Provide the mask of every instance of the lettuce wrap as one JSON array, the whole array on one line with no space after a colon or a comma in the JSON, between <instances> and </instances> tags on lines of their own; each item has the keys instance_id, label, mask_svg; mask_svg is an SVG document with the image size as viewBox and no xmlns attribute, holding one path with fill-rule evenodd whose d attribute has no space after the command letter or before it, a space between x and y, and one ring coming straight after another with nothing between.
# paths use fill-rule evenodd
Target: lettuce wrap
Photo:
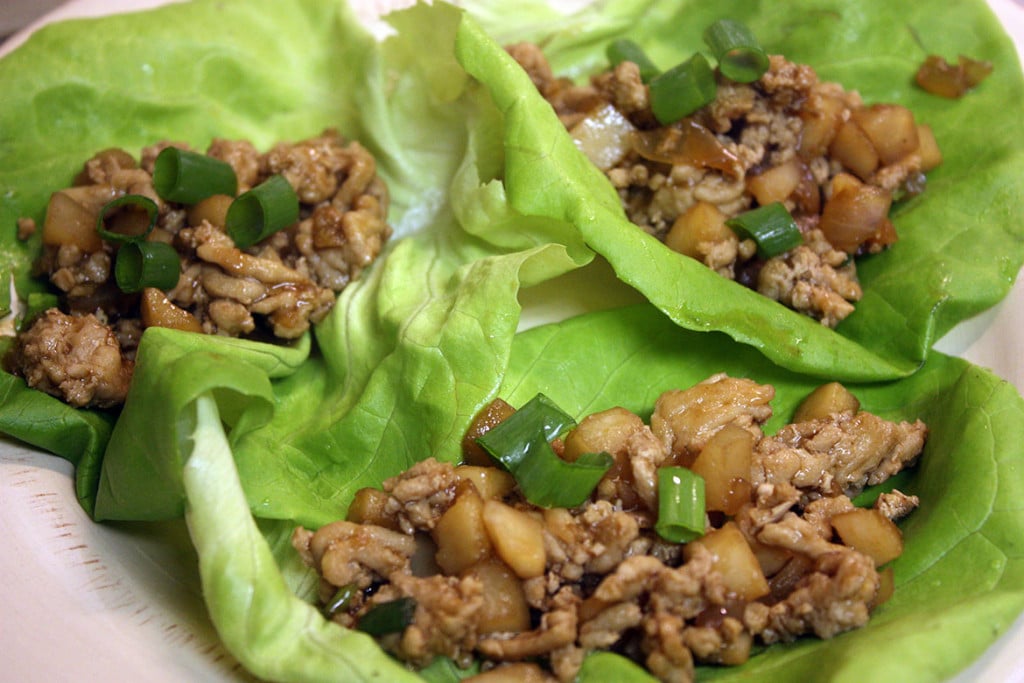
<instances>
[{"instance_id":1,"label":"lettuce wrap","mask_svg":"<svg viewBox=\"0 0 1024 683\"><path fill-rule=\"evenodd\" d=\"M213 137L249 137L259 148L333 127L371 149L391 190L394 238L381 259L341 295L332 314L298 345L282 347L151 330L144 335L131 394L121 415L71 409L9 375L0 376L0 431L75 462L77 497L97 520L155 520L185 516L197 555L208 612L227 648L253 673L271 680L415 680L417 676L389 658L366 636L328 624L311 603L313 584L285 539L295 525L317 526L342 516L352 495L428 456L456 461L463 431L476 410L498 394L517 404L540 386L576 417L614 403L648 412L657 393L725 370L777 385L776 415L784 417L821 374L871 379L904 375L925 359L889 362L831 333L821 340L808 331L797 373L771 364L785 352L682 329L650 305L599 314L517 335L522 290L572 270L593 268L595 225L616 216L617 198L603 190L567 136L533 117L541 111L487 33L502 39L563 29L551 42L564 58L582 65L610 37L665 10L631 2L609 2L576 15L490 2L473 7L476 23L442 3L392 14L396 35L378 44L344 5L311 0L201 0L145 13L51 25L1 61L0 156L0 263L22 296L40 286L29 278L29 265L40 245L14 239L14 221L23 215L41 220L48 194L70 183L85 158L109 145L137 148L166 137L202 147ZM941 680L977 656L1024 606L1015 541L1023 521L1013 502L1024 406L1010 385L964 362L932 353L917 374L896 383L852 386L866 407L887 417L918 416L936 424L924 461L908 487L926 502L905 525L908 549L896 568L899 589L867 629L827 643L808 641L766 650L741 670L703 670L700 675L841 680L894 667L910 680ZM989 179L992 212L1015 215L1011 155L998 145L978 171ZM990 301L1012 281L1009 258L976 270ZM612 655L598 655L584 667L583 680L600 680L608 665L643 680L644 672ZM946 306L930 332L984 304ZM492 72L508 76L505 84L480 86L455 59L456 48L466 70L483 80ZM458 673L443 660L424 675L446 681ZM1006 46L997 25L983 22L996 54ZM988 240L1011 234L1003 223L990 220ZM839 661L826 672L816 665L825 648ZM423 50L423 36L450 49ZM957 587L937 597L934 585ZM750 301L751 322L762 302Z\"/></svg>"},{"instance_id":2,"label":"lettuce wrap","mask_svg":"<svg viewBox=\"0 0 1024 683\"><path fill-rule=\"evenodd\" d=\"M931 124L944 156L943 165L929 172L926 192L895 204L891 215L900 240L884 253L858 259L858 275L865 294L853 313L833 331L733 281L724 280L694 260L675 253L628 222L611 185L600 171L581 160L562 125L522 70L483 31L463 30L457 48L461 64L487 86L508 120L509 156L506 180L512 205L524 214L558 217L576 224L588 245L610 262L618 275L684 328L703 331L716 330L755 347L781 366L829 379L884 380L913 373L935 341L957 323L997 303L1006 295L1024 260L1024 142L1016 132L1024 98L1020 63L1014 47L985 2L865 3L858 1L788 3L784 9L769 3L664 1L608 4L601 11L633 18L619 29L587 22L585 13L573 24L538 25L525 34L506 29L496 36L500 43L528 40L541 45L556 74L579 79L608 67L604 49L613 38L626 37L641 45L656 64L666 69L703 49L702 31L718 18L729 17L749 25L767 51L813 67L821 78L859 91L866 103L889 102L906 105L920 122ZM991 79L956 102L929 94L912 84L917 68L928 54L965 55L993 62Z\"/></svg>"}]
</instances>

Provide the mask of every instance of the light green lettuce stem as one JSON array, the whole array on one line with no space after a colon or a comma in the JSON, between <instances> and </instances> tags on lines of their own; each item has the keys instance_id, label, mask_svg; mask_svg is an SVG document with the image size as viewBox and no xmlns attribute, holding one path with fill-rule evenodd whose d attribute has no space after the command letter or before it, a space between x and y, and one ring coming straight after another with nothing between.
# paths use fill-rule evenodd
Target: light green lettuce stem
<instances>
[{"instance_id":1,"label":"light green lettuce stem","mask_svg":"<svg viewBox=\"0 0 1024 683\"><path fill-rule=\"evenodd\" d=\"M187 499L185 518L198 555L202 588L211 618L226 647L253 673L269 680L302 682L413 681L420 679L384 654L370 636L342 628L324 619L315 607L296 597L288 587L271 550L251 516L214 397L206 393L195 400L188 457L183 470L183 481Z\"/></svg>"}]
</instances>

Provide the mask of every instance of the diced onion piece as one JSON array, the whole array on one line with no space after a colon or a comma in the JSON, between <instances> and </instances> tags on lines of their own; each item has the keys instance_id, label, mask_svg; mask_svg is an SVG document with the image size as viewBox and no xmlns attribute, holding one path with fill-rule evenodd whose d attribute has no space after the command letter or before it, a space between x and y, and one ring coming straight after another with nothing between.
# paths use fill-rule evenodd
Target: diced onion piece
<instances>
[{"instance_id":1,"label":"diced onion piece","mask_svg":"<svg viewBox=\"0 0 1024 683\"><path fill-rule=\"evenodd\" d=\"M713 244L731 241L739 241L736 235L726 224L727 216L712 203L698 200L676 219L665 237L665 243L670 249L702 261L707 247Z\"/></svg>"},{"instance_id":2,"label":"diced onion piece","mask_svg":"<svg viewBox=\"0 0 1024 683\"><path fill-rule=\"evenodd\" d=\"M905 107L893 104L876 104L871 106L854 110L851 115L853 119L871 142L878 154L881 165L887 165L895 162L916 150L919 146L918 131L912 112Z\"/></svg>"},{"instance_id":3,"label":"diced onion piece","mask_svg":"<svg viewBox=\"0 0 1024 683\"><path fill-rule=\"evenodd\" d=\"M866 180L878 168L880 161L878 153L868 136L852 118L841 125L829 147L829 154L862 180Z\"/></svg>"},{"instance_id":4,"label":"diced onion piece","mask_svg":"<svg viewBox=\"0 0 1024 683\"><path fill-rule=\"evenodd\" d=\"M287 179L281 175L274 175L234 200L229 207L226 218L226 231L238 248L244 249L291 225L299 218L299 202L297 194Z\"/></svg>"},{"instance_id":5,"label":"diced onion piece","mask_svg":"<svg viewBox=\"0 0 1024 683\"><path fill-rule=\"evenodd\" d=\"M758 246L758 253L764 258L770 258L794 248L803 243L803 237L795 221L786 208L780 203L776 202L740 214L726 221L726 225L733 229L743 237L754 239Z\"/></svg>"},{"instance_id":6,"label":"diced onion piece","mask_svg":"<svg viewBox=\"0 0 1024 683\"><path fill-rule=\"evenodd\" d=\"M708 61L702 54L696 53L690 58L652 79L649 85L651 108L655 117L663 126L681 120L714 100L717 90L714 74Z\"/></svg>"},{"instance_id":7,"label":"diced onion piece","mask_svg":"<svg viewBox=\"0 0 1024 683\"><path fill-rule=\"evenodd\" d=\"M221 194L232 196L237 192L237 180L233 167L223 160L175 147L167 147L159 153L154 163L153 178L153 186L159 196L164 200L183 204L194 204L212 195Z\"/></svg>"},{"instance_id":8,"label":"diced onion piece","mask_svg":"<svg viewBox=\"0 0 1024 683\"><path fill-rule=\"evenodd\" d=\"M713 530L684 547L684 557L688 559L692 556L694 550L691 546L701 545L714 556L713 568L719 572L727 591L735 593L741 600L753 601L768 594L770 589L759 563L746 539L735 522L730 521L718 529Z\"/></svg>"},{"instance_id":9,"label":"diced onion piece","mask_svg":"<svg viewBox=\"0 0 1024 683\"><path fill-rule=\"evenodd\" d=\"M684 543L700 537L704 533L706 521L704 481L700 476L691 470L683 467L660 467L658 471L658 515L655 525L655 531L665 540L675 543Z\"/></svg>"},{"instance_id":10,"label":"diced onion piece","mask_svg":"<svg viewBox=\"0 0 1024 683\"><path fill-rule=\"evenodd\" d=\"M162 290L152 287L148 287L143 290L140 305L140 313L144 327L160 327L198 333L202 333L202 326L192 314L171 302Z\"/></svg>"},{"instance_id":11,"label":"diced onion piece","mask_svg":"<svg viewBox=\"0 0 1024 683\"><path fill-rule=\"evenodd\" d=\"M632 124L620 111L610 104L606 104L584 118L571 129L570 133L576 145L591 162L603 171L607 171L619 163L631 149L633 142L632 137L636 130Z\"/></svg>"},{"instance_id":12,"label":"diced onion piece","mask_svg":"<svg viewBox=\"0 0 1024 683\"><path fill-rule=\"evenodd\" d=\"M633 137L634 145L633 149L641 156L652 161L670 164L688 164L702 168L714 168L734 177L740 176L741 167L738 157L723 145L709 129L691 119L686 119L675 124L652 130L639 132Z\"/></svg>"},{"instance_id":13,"label":"diced onion piece","mask_svg":"<svg viewBox=\"0 0 1024 683\"><path fill-rule=\"evenodd\" d=\"M606 55L610 63L614 67L623 62L628 61L637 65L642 81L646 83L659 74L660 70L650 59L639 45L629 39L618 39L609 44L606 49Z\"/></svg>"},{"instance_id":14,"label":"diced onion piece","mask_svg":"<svg viewBox=\"0 0 1024 683\"><path fill-rule=\"evenodd\" d=\"M917 84L929 93L952 99L961 97L990 75L992 68L991 62L973 59L960 54L956 66L938 55L929 55L921 65L915 77Z\"/></svg>"},{"instance_id":15,"label":"diced onion piece","mask_svg":"<svg viewBox=\"0 0 1024 683\"><path fill-rule=\"evenodd\" d=\"M832 526L844 544L871 557L875 561L876 568L900 556L903 550L902 534L896 524L876 509L855 508L856 509L834 515L831 519Z\"/></svg>"},{"instance_id":16,"label":"diced onion piece","mask_svg":"<svg viewBox=\"0 0 1024 683\"><path fill-rule=\"evenodd\" d=\"M737 21L729 19L720 19L705 29L703 36L704 42L708 45L719 64L719 69L724 76L736 82L749 83L759 79L769 69L769 58L749 28Z\"/></svg>"},{"instance_id":17,"label":"diced onion piece","mask_svg":"<svg viewBox=\"0 0 1024 683\"><path fill-rule=\"evenodd\" d=\"M822 212L819 227L829 242L837 249L853 254L867 241L881 229L887 220L892 198L890 193L878 187L864 184L857 186L847 186L838 192L834 191L826 202Z\"/></svg>"},{"instance_id":18,"label":"diced onion piece","mask_svg":"<svg viewBox=\"0 0 1024 683\"><path fill-rule=\"evenodd\" d=\"M798 158L794 157L786 162L768 169L747 179L747 188L761 206L786 201L797 189L801 182L803 174L802 166Z\"/></svg>"}]
</instances>

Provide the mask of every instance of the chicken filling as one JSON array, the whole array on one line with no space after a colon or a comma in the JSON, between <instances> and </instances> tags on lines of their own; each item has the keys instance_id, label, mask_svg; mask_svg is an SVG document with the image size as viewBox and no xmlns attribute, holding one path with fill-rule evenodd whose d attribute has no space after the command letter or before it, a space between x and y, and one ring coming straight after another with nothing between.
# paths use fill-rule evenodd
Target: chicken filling
<instances>
[{"instance_id":1,"label":"chicken filling","mask_svg":"<svg viewBox=\"0 0 1024 683\"><path fill-rule=\"evenodd\" d=\"M412 665L423 666L442 655L463 666L478 658L484 662L479 681L514 673L516 680L574 680L587 653L607 649L634 659L662 681L692 681L696 664L737 665L747 660L754 645L789 641L806 635L827 638L864 625L893 589L891 561L902 552L902 536L894 521L915 509L919 499L896 490L880 495L872 507L855 507L850 498L916 462L928 432L923 422L890 422L860 409L857 399L838 384L824 385L805 400L792 423L769 437L761 429L772 413L773 387L717 374L689 389L668 391L658 399L649 424L628 410L615 408L588 416L552 446L565 461L600 450L614 462L586 501L574 508L540 507L527 502L512 475L474 448L475 439L515 411L499 399L479 415L465 442L465 464L456 466L429 458L383 483L382 489L361 489L346 516L317 530L295 529L292 545L321 576L321 596L328 616L345 627L363 628L383 612L403 605L408 617L377 633L384 648ZM669 543L654 530L658 512L657 472L667 466L685 466L703 477L706 497L703 535L688 543Z\"/></svg>"}]
</instances>

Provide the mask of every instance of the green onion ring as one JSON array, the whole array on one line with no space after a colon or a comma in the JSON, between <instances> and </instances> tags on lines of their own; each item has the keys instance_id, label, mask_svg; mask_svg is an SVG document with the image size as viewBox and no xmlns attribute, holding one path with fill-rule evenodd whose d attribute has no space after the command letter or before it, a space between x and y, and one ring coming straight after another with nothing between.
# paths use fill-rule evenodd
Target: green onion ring
<instances>
[{"instance_id":1,"label":"green onion ring","mask_svg":"<svg viewBox=\"0 0 1024 683\"><path fill-rule=\"evenodd\" d=\"M685 467L661 467L658 471L658 516L654 530L665 540L675 543L686 543L702 536L705 529L705 502L704 479Z\"/></svg>"},{"instance_id":2,"label":"green onion ring","mask_svg":"<svg viewBox=\"0 0 1024 683\"><path fill-rule=\"evenodd\" d=\"M688 59L651 80L649 86L651 107L656 119L664 126L686 117L715 99L717 88L713 71L707 59L699 52Z\"/></svg>"},{"instance_id":3,"label":"green onion ring","mask_svg":"<svg viewBox=\"0 0 1024 683\"><path fill-rule=\"evenodd\" d=\"M180 262L178 252L170 245L162 242L146 241L134 241L121 246L116 255L114 268L116 285L125 293L134 293L148 287L167 290L176 286L180 273Z\"/></svg>"},{"instance_id":4,"label":"green onion ring","mask_svg":"<svg viewBox=\"0 0 1024 683\"><path fill-rule=\"evenodd\" d=\"M477 439L477 443L511 473L528 501L541 507L575 507L586 500L613 463L613 458L606 453L586 453L573 462L562 460L552 449L550 441L576 423L543 394L538 394L520 409Z\"/></svg>"},{"instance_id":5,"label":"green onion ring","mask_svg":"<svg viewBox=\"0 0 1024 683\"><path fill-rule=\"evenodd\" d=\"M216 194L234 196L237 190L237 180L233 167L226 162L206 155L173 147L167 147L160 152L155 161L153 175L153 185L160 197L168 201L190 205Z\"/></svg>"},{"instance_id":6,"label":"green onion ring","mask_svg":"<svg viewBox=\"0 0 1024 683\"><path fill-rule=\"evenodd\" d=\"M340 612L347 610L354 596L358 593L358 589L355 584L350 583L339 587L330 600L324 605L324 613L329 618Z\"/></svg>"},{"instance_id":7,"label":"green onion ring","mask_svg":"<svg viewBox=\"0 0 1024 683\"><path fill-rule=\"evenodd\" d=\"M625 61L633 62L638 66L642 82L646 83L661 73L660 69L656 66L636 42L626 39L618 39L609 44L606 49L606 55L612 68Z\"/></svg>"},{"instance_id":8,"label":"green onion ring","mask_svg":"<svg viewBox=\"0 0 1024 683\"><path fill-rule=\"evenodd\" d=\"M359 619L355 629L373 636L380 636L402 631L413 622L416 606L415 600L410 597L402 597L389 602L381 603L375 606Z\"/></svg>"},{"instance_id":9,"label":"green onion ring","mask_svg":"<svg viewBox=\"0 0 1024 683\"><path fill-rule=\"evenodd\" d=\"M101 238L111 242L123 244L144 240L156 225L159 213L158 205L151 198L137 194L126 194L107 203L100 210L97 219L96 229ZM136 235L129 235L112 231L106 228L106 219L119 208L124 206L128 206L135 209L140 209L146 212L148 217L148 225L144 232Z\"/></svg>"},{"instance_id":10,"label":"green onion ring","mask_svg":"<svg viewBox=\"0 0 1024 683\"><path fill-rule=\"evenodd\" d=\"M238 248L245 248L257 243L292 224L299 218L299 200L289 181L281 175L275 175L254 188L236 198L229 207L226 218L226 231Z\"/></svg>"},{"instance_id":11,"label":"green onion ring","mask_svg":"<svg viewBox=\"0 0 1024 683\"><path fill-rule=\"evenodd\" d=\"M749 28L740 22L728 19L722 19L713 23L704 31L703 38L717 60L722 74L735 82L746 83L758 80L769 68L769 58Z\"/></svg>"},{"instance_id":12,"label":"green onion ring","mask_svg":"<svg viewBox=\"0 0 1024 683\"><path fill-rule=\"evenodd\" d=\"M734 230L739 236L752 238L757 243L759 256L769 258L785 252L803 243L803 235L789 211L778 201L740 214L726 221L726 225Z\"/></svg>"}]
</instances>

